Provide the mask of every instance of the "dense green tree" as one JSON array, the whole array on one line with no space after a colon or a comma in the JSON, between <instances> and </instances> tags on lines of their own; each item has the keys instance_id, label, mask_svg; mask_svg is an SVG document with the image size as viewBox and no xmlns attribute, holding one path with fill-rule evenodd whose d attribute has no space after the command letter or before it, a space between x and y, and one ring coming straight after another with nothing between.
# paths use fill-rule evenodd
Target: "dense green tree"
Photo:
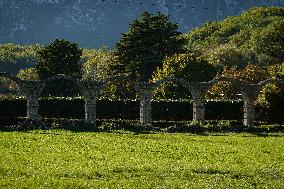
<instances>
[{"instance_id":1,"label":"dense green tree","mask_svg":"<svg viewBox=\"0 0 284 189\"><path fill-rule=\"evenodd\" d=\"M35 67L40 79L45 79L54 75L60 74L64 74L70 76L78 78L82 78L82 62L81 64L82 49L80 49L76 43L72 43L66 40L62 39L63 40L56 39L54 42L38 51L39 60ZM77 87L70 81L62 79L60 79L55 82L49 84L43 91L43 95L46 96L52 95L53 96L71 96L78 95L79 91Z\"/></svg>"},{"instance_id":2,"label":"dense green tree","mask_svg":"<svg viewBox=\"0 0 284 189\"><path fill-rule=\"evenodd\" d=\"M272 64L282 63L284 60L284 18L281 19L277 20L276 20L263 29L262 30L257 36L254 36L255 41L254 45L255 49L257 49L258 52L262 53L270 58Z\"/></svg>"},{"instance_id":3,"label":"dense green tree","mask_svg":"<svg viewBox=\"0 0 284 189\"><path fill-rule=\"evenodd\" d=\"M36 64L36 68L38 72L41 79L44 79L57 74L65 74L67 75L76 77L81 78L82 75L81 68L80 60L82 55L82 49L78 48L78 46L76 43L72 43L64 39L62 40L57 39L49 45L38 51L39 58L39 62Z\"/></svg>"},{"instance_id":4,"label":"dense green tree","mask_svg":"<svg viewBox=\"0 0 284 189\"><path fill-rule=\"evenodd\" d=\"M204 26L197 28L183 35L188 40L187 49L199 53L199 55L205 58L211 63L219 67L223 75L231 77L250 83L257 83L262 80L270 77L267 71L270 65L277 65L281 62L283 62L283 49L284 45L283 40L284 32L283 28L284 11L284 7L255 7L243 13L239 16L228 17L222 21L204 23ZM211 97L216 97L214 96L231 98L234 94L239 92L233 90L229 83L223 82L213 87ZM269 88L273 91L278 91L275 87ZM218 96L220 94L225 95L226 96Z\"/></svg>"},{"instance_id":5,"label":"dense green tree","mask_svg":"<svg viewBox=\"0 0 284 189\"><path fill-rule=\"evenodd\" d=\"M151 77L154 71L158 67L162 65L162 60L168 55L172 55L179 52L183 52L183 40L180 36L181 33L177 31L178 29L178 25L169 21L169 16L164 15L160 13L156 15L148 12L144 12L139 19L134 20L130 25L130 30L126 33L122 34L122 37L118 43L116 44L115 53L116 56L120 65L115 68L119 73L125 73L137 80L144 81L148 81Z\"/></svg>"}]
</instances>

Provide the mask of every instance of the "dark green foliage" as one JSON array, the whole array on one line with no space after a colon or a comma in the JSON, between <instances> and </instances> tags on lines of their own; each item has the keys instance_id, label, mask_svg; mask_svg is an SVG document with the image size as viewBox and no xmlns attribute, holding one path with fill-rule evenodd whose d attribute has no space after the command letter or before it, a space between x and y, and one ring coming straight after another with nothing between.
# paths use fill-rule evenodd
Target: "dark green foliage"
<instances>
[{"instance_id":1,"label":"dark green foliage","mask_svg":"<svg viewBox=\"0 0 284 189\"><path fill-rule=\"evenodd\" d=\"M24 98L19 98L5 97L1 97L0 100L0 113L1 111L0 117L2 118L9 117L25 117L26 115L26 99Z\"/></svg>"},{"instance_id":2,"label":"dark green foliage","mask_svg":"<svg viewBox=\"0 0 284 189\"><path fill-rule=\"evenodd\" d=\"M162 65L162 61L165 56L175 54L183 51L183 39L179 37L181 33L177 31L178 25L169 21L169 17L164 15L160 13L156 15L148 12L144 12L139 19L134 20L130 25L130 28L128 32L123 34L121 40L116 44L116 48L115 55L117 56L119 65L116 68L119 73L126 73L131 77L141 81L148 81L151 77L154 70L158 67Z\"/></svg>"},{"instance_id":3,"label":"dark green foliage","mask_svg":"<svg viewBox=\"0 0 284 189\"><path fill-rule=\"evenodd\" d=\"M80 90L79 89L72 81L61 78L56 80L46 85L41 94L41 96L45 97L50 96L60 96L58 97L67 96L72 97L77 96L80 94Z\"/></svg>"},{"instance_id":4,"label":"dark green foliage","mask_svg":"<svg viewBox=\"0 0 284 189\"><path fill-rule=\"evenodd\" d=\"M256 37L255 46L258 51L269 57L276 63L282 63L284 60L284 11L283 9L283 15L282 19L276 20L270 24L260 32L258 37Z\"/></svg>"},{"instance_id":5,"label":"dark green foliage","mask_svg":"<svg viewBox=\"0 0 284 189\"><path fill-rule=\"evenodd\" d=\"M44 130L48 130L49 128L49 126L47 124L40 120L31 120L27 119L23 121L18 123L18 124L16 128L16 129L22 131L37 130L39 129Z\"/></svg>"},{"instance_id":6,"label":"dark green foliage","mask_svg":"<svg viewBox=\"0 0 284 189\"><path fill-rule=\"evenodd\" d=\"M269 114L269 116L267 116L267 121L272 122L284 122L284 86L279 86L279 92L273 92L267 95L266 99L267 101L267 106Z\"/></svg>"},{"instance_id":7,"label":"dark green foliage","mask_svg":"<svg viewBox=\"0 0 284 189\"><path fill-rule=\"evenodd\" d=\"M237 120L241 121L243 118L243 102L241 101L231 101L227 100L229 101L208 101L206 104L205 116L207 119L214 120Z\"/></svg>"},{"instance_id":8,"label":"dark green foliage","mask_svg":"<svg viewBox=\"0 0 284 189\"><path fill-rule=\"evenodd\" d=\"M36 52L42 48L38 45L30 45L24 46L12 44L8 43L10 44L0 44L0 68L1 72L7 72L12 74L16 74L21 69L30 68L28 67L34 66L38 59L38 56Z\"/></svg>"},{"instance_id":9,"label":"dark green foliage","mask_svg":"<svg viewBox=\"0 0 284 189\"><path fill-rule=\"evenodd\" d=\"M221 44L225 44L230 43L236 45L241 48L246 48L248 49L253 48L266 49L269 51L269 46L273 46L273 44L277 44L282 43L283 35L283 28L281 24L284 16L284 7L255 7L245 12L239 16L229 17L222 21L212 22L206 22L203 26L193 30L186 34L185 33L185 38L188 39L188 49L195 51L202 51L213 48ZM278 47L271 48L273 49L280 55L282 53ZM273 35L273 39L270 42L269 38ZM255 43L255 41L259 41L260 43Z\"/></svg>"},{"instance_id":10,"label":"dark green foliage","mask_svg":"<svg viewBox=\"0 0 284 189\"><path fill-rule=\"evenodd\" d=\"M49 45L39 51L38 52L39 58L40 58L38 63L36 64L36 68L38 72L41 79L43 79L59 74L65 74L67 75L76 77L81 78L82 75L81 70L81 66L79 62L82 54L82 49L79 49L77 44L69 42L70 41L56 39L56 40Z\"/></svg>"},{"instance_id":11,"label":"dark green foliage","mask_svg":"<svg viewBox=\"0 0 284 189\"><path fill-rule=\"evenodd\" d=\"M42 118L84 119L84 100L81 98L43 98L39 101L40 105L39 112ZM112 119L133 120L137 120L139 117L139 101L133 101L129 100L121 101L97 100L97 119ZM163 120L167 121L188 120L192 120L192 101L152 101L152 117L154 121ZM205 119L210 120L237 120L241 123L243 114L242 109L243 103L240 101L207 101L206 106ZM26 117L26 102L24 98L18 99L2 98L0 102L0 107L1 113L0 117L4 119L8 117ZM260 117L262 121L266 117ZM265 109L261 111L267 111Z\"/></svg>"}]
</instances>

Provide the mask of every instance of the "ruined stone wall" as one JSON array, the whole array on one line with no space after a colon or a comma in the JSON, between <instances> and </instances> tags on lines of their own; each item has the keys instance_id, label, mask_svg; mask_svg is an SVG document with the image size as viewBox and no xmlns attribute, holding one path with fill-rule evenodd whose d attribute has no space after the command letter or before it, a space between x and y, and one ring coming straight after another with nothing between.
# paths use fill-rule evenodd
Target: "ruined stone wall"
<instances>
[{"instance_id":1,"label":"ruined stone wall","mask_svg":"<svg viewBox=\"0 0 284 189\"><path fill-rule=\"evenodd\" d=\"M147 127L151 126L152 121L151 112L151 102L153 98L153 92L157 87L166 82L178 82L185 86L191 94L193 99L193 120L203 123L204 122L205 106L205 96L209 89L215 84L220 81L226 81L231 82L232 85L240 90L242 95L242 99L244 102L244 115L243 124L247 126L251 126L254 124L255 116L254 104L261 89L265 84L276 82L283 85L284 81L275 79L269 79L256 84L252 84L242 83L231 78L221 77L208 82L188 82L185 80L177 78L165 78L154 83L140 82L133 83L136 90L140 96L140 122L143 126ZM85 99L85 121L94 125L96 124L96 104L97 98L101 90L111 81L124 79L123 78L115 77L107 78L101 81L81 80L75 79L67 76L61 75L54 76L45 80L39 81L27 81L21 80L7 73L0 73L0 77L5 77L15 82L19 85L22 94L26 96L27 102L27 119L37 120L39 117L38 111L39 107L38 100L43 89L47 84L61 78L71 80L80 90Z\"/></svg>"}]
</instances>

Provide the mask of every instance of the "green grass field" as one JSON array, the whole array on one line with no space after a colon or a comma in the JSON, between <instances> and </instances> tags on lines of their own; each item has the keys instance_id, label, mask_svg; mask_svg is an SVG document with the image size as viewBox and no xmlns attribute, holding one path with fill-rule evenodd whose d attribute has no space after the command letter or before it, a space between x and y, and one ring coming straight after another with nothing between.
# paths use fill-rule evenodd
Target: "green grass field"
<instances>
[{"instance_id":1,"label":"green grass field","mask_svg":"<svg viewBox=\"0 0 284 189\"><path fill-rule=\"evenodd\" d=\"M274 188L284 188L284 134L271 134L265 137L248 134L210 134L206 136L187 134L168 134L164 133L150 134L116 133L76 133L68 131L54 130L50 131L10 132L0 132L0 188L7 188Z\"/></svg>"}]
</instances>

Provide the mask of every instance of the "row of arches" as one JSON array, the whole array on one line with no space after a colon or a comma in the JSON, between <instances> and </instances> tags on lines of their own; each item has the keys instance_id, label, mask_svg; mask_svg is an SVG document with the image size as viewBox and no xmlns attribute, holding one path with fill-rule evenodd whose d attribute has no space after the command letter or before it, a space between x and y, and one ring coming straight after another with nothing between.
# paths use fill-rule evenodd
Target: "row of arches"
<instances>
[{"instance_id":1,"label":"row of arches","mask_svg":"<svg viewBox=\"0 0 284 189\"><path fill-rule=\"evenodd\" d=\"M193 120L195 121L204 122L205 106L205 96L209 89L215 84L221 81L231 82L232 86L240 91L244 102L244 111L243 124L247 126L253 126L255 117L254 112L254 103L262 87L270 83L276 83L284 85L284 81L273 78L262 81L256 84L252 84L244 83L229 77L219 77L207 82L189 82L180 78L165 78L152 83L144 82L138 82L130 81L133 85L135 89L139 94L140 98L140 123L146 126L152 124L151 107L151 102L153 98L153 94L155 89L164 83L169 82L179 83L185 87L191 94L193 101ZM27 98L27 119L39 119L38 111L39 107L38 100L43 90L47 85L55 80L64 79L71 81L77 86L85 100L85 121L88 123L96 124L96 104L97 98L100 92L109 82L116 81L125 81L125 78L116 76L97 81L93 80L81 80L64 75L56 75L47 79L35 81L31 80L22 80L10 74L1 72L0 77L4 77L13 81L18 84L20 91Z\"/></svg>"}]
</instances>

